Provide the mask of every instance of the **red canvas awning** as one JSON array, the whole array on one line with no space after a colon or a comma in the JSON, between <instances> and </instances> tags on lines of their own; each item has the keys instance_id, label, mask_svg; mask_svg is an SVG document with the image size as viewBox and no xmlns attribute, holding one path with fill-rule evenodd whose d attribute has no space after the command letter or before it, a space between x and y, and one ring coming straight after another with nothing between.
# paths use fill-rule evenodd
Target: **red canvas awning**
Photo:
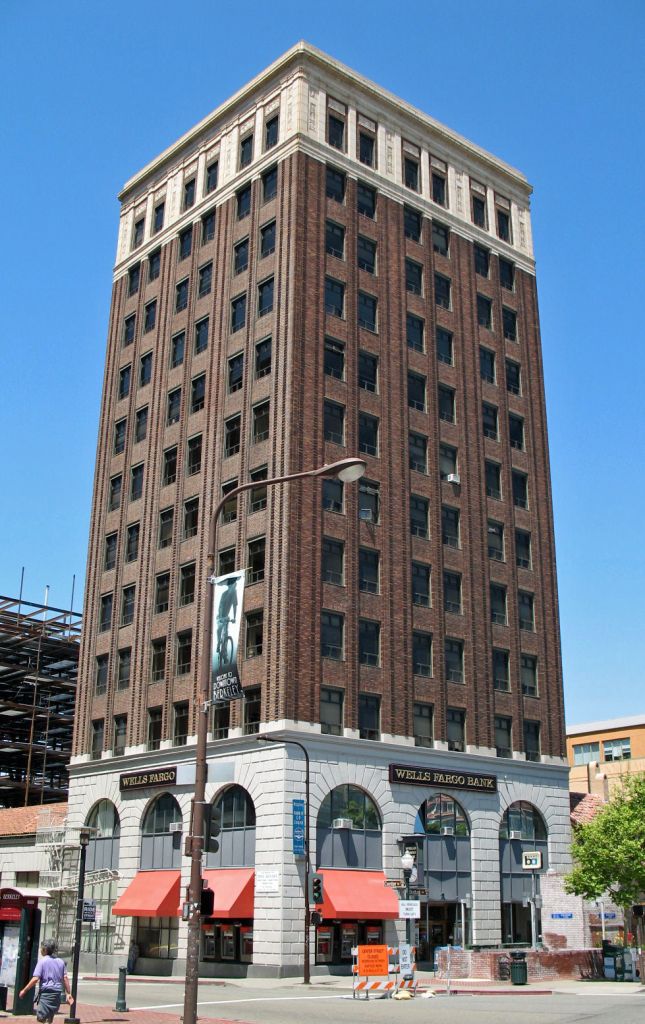
<instances>
[{"instance_id":1,"label":"red canvas awning","mask_svg":"<svg viewBox=\"0 0 645 1024\"><path fill-rule=\"evenodd\" d=\"M229 919L254 918L254 877L255 873L253 868L223 868L203 871L203 876L214 893L214 905L213 918L229 920Z\"/></svg>"},{"instance_id":2,"label":"red canvas awning","mask_svg":"<svg viewBox=\"0 0 645 1024\"><path fill-rule=\"evenodd\" d=\"M180 870L153 870L151 871L139 871L123 894L117 899L112 908L112 913L119 916L146 917L171 917L180 916L179 902L180 898Z\"/></svg>"},{"instance_id":3,"label":"red canvas awning","mask_svg":"<svg viewBox=\"0 0 645 1024\"><path fill-rule=\"evenodd\" d=\"M381 871L324 869L317 872L323 876L323 891L324 901L321 908L324 918L372 920L395 919L399 917L398 897L392 889L384 885L386 875Z\"/></svg>"}]
</instances>

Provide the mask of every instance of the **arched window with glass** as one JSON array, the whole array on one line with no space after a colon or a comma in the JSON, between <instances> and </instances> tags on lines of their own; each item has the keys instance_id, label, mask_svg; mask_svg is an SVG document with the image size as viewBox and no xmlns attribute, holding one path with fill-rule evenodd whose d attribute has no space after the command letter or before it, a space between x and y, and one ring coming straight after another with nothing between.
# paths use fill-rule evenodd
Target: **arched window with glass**
<instances>
[{"instance_id":1,"label":"arched window with glass","mask_svg":"<svg viewBox=\"0 0 645 1024\"><path fill-rule=\"evenodd\" d=\"M218 821L221 830L217 840L220 848L215 852L208 852L206 856L206 866L210 868L235 867L253 867L255 862L255 850L256 816L253 802L247 791L239 786L232 786L224 791L215 801L213 807L214 820Z\"/></svg>"},{"instance_id":2,"label":"arched window with glass","mask_svg":"<svg viewBox=\"0 0 645 1024\"><path fill-rule=\"evenodd\" d=\"M415 832L425 837L420 850L420 863L417 870L420 876L420 867L425 875L424 884L428 891L428 901L443 903L456 903L471 893L471 850L469 821L461 805L452 797L444 793L431 795L420 807L415 826Z\"/></svg>"},{"instance_id":3,"label":"arched window with glass","mask_svg":"<svg viewBox=\"0 0 645 1024\"><path fill-rule=\"evenodd\" d=\"M375 803L365 791L353 785L344 784L331 791L323 800L317 818L317 867L326 868L382 869L382 824L380 815Z\"/></svg>"},{"instance_id":4,"label":"arched window with glass","mask_svg":"<svg viewBox=\"0 0 645 1024\"><path fill-rule=\"evenodd\" d=\"M91 837L86 856L86 869L88 873L102 869L118 869L119 861L120 831L120 821L118 813L113 803L104 798L94 805L86 821L87 826L92 829Z\"/></svg>"},{"instance_id":5,"label":"arched window with glass","mask_svg":"<svg viewBox=\"0 0 645 1024\"><path fill-rule=\"evenodd\" d=\"M508 807L502 819L499 836L502 918L502 939L504 944L531 943L539 938L540 920L539 906L535 903L535 919L538 935L533 936L531 929L531 904L540 893L540 874L548 869L548 836L545 823L539 811L529 802L519 800ZM523 868L523 854L528 852L541 854L541 867L534 871Z\"/></svg>"},{"instance_id":6,"label":"arched window with glass","mask_svg":"<svg viewBox=\"0 0 645 1024\"><path fill-rule=\"evenodd\" d=\"M120 819L114 803L104 798L93 806L85 823L92 831L86 855L85 897L95 901L97 909L102 913L96 917L100 924L97 929L84 929L81 940L81 950L86 952L112 954L116 929L116 920L112 915L112 908L117 896L120 838ZM49 920L46 927L49 932Z\"/></svg>"},{"instance_id":7,"label":"arched window with glass","mask_svg":"<svg viewBox=\"0 0 645 1024\"><path fill-rule=\"evenodd\" d=\"M155 799L148 808L143 818L142 831L140 869L145 870L181 868L182 812L176 800L170 793L164 793Z\"/></svg>"}]
</instances>

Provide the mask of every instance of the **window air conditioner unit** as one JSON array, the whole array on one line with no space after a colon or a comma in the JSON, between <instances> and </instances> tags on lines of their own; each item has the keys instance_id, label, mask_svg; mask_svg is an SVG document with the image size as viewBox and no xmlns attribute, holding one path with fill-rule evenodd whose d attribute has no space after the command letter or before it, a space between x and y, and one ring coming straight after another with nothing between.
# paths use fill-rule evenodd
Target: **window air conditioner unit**
<instances>
[{"instance_id":1,"label":"window air conditioner unit","mask_svg":"<svg viewBox=\"0 0 645 1024\"><path fill-rule=\"evenodd\" d=\"M522 838L522 831L512 830L509 833L509 838L512 840L521 840Z\"/></svg>"},{"instance_id":2,"label":"window air conditioner unit","mask_svg":"<svg viewBox=\"0 0 645 1024\"><path fill-rule=\"evenodd\" d=\"M450 826L445 826L441 828L441 834L444 836L454 836L454 827Z\"/></svg>"},{"instance_id":3,"label":"window air conditioner unit","mask_svg":"<svg viewBox=\"0 0 645 1024\"><path fill-rule=\"evenodd\" d=\"M373 513L371 509L367 508L361 508L359 512L359 517L361 520L371 522L373 519Z\"/></svg>"},{"instance_id":4,"label":"window air conditioner unit","mask_svg":"<svg viewBox=\"0 0 645 1024\"><path fill-rule=\"evenodd\" d=\"M448 483L460 485L460 477L458 473L452 473L447 475L446 479Z\"/></svg>"},{"instance_id":5,"label":"window air conditioner unit","mask_svg":"<svg viewBox=\"0 0 645 1024\"><path fill-rule=\"evenodd\" d=\"M181 833L183 828L182 822L174 822L169 824L169 833Z\"/></svg>"},{"instance_id":6,"label":"window air conditioner unit","mask_svg":"<svg viewBox=\"0 0 645 1024\"><path fill-rule=\"evenodd\" d=\"M332 825L333 829L353 829L353 823L352 819L346 818L337 818L333 820Z\"/></svg>"}]
</instances>

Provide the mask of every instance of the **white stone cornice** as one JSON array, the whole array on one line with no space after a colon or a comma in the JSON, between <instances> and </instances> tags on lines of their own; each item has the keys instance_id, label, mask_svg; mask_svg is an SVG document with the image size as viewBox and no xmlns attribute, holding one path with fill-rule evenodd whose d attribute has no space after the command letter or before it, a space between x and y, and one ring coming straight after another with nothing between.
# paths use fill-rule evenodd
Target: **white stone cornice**
<instances>
[{"instance_id":1,"label":"white stone cornice","mask_svg":"<svg viewBox=\"0 0 645 1024\"><path fill-rule=\"evenodd\" d=\"M220 207L232 198L243 182L257 180L272 165L283 161L299 151L322 163L331 163L354 179L360 179L375 188L382 194L396 202L413 206L429 218L441 221L454 233L483 246L513 262L528 274L535 275L535 261L513 245L504 242L489 232L474 225L452 210L439 206L423 196L412 192L401 183L397 183L342 153L305 135L295 135L255 160L250 177L248 169L235 175L213 193L202 197L173 223L167 222L163 229L123 258L123 244L119 248L120 259L114 268L114 280L125 274L132 265L147 258L151 252L170 241L191 223L198 223L205 212L213 207ZM122 239L131 230L132 218L127 212L122 215ZM520 211L530 223L528 211ZM465 210L469 209L469 202L465 201ZM123 228L124 219L128 227Z\"/></svg>"}]
</instances>

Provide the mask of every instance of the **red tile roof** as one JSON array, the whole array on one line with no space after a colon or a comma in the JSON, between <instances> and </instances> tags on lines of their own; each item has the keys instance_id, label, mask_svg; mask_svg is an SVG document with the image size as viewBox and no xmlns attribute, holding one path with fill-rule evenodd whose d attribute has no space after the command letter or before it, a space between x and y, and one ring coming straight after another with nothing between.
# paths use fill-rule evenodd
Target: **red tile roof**
<instances>
[{"instance_id":1,"label":"red tile roof","mask_svg":"<svg viewBox=\"0 0 645 1024\"><path fill-rule=\"evenodd\" d=\"M60 802L49 804L14 808L0 809L0 837L19 836L35 834L41 814L49 814L49 821L53 824L62 824L67 814L68 802Z\"/></svg>"},{"instance_id":2,"label":"red tile roof","mask_svg":"<svg viewBox=\"0 0 645 1024\"><path fill-rule=\"evenodd\" d=\"M570 792L570 816L573 825L578 825L585 824L591 821L605 805L603 800L599 796L594 794Z\"/></svg>"}]
</instances>

